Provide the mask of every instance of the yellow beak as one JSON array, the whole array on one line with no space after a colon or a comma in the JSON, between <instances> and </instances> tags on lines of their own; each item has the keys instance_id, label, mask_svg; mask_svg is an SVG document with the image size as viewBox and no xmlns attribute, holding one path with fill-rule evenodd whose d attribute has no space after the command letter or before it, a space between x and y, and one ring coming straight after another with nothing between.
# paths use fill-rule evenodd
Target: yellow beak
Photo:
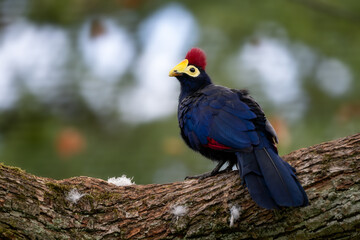
<instances>
[{"instance_id":1,"label":"yellow beak","mask_svg":"<svg viewBox=\"0 0 360 240\"><path fill-rule=\"evenodd\" d=\"M183 72L184 74L184 71L188 65L188 61L189 60L185 59L178 64L172 69L171 70L169 73L170 78L171 77L174 77L182 75Z\"/></svg>"}]
</instances>

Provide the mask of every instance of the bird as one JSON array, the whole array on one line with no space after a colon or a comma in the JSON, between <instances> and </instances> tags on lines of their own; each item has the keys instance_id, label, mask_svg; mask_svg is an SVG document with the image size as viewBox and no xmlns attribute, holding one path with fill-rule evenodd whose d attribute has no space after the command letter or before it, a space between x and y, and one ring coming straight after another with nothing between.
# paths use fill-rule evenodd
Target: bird
<instances>
[{"instance_id":1,"label":"bird","mask_svg":"<svg viewBox=\"0 0 360 240\"><path fill-rule=\"evenodd\" d=\"M307 195L295 174L296 170L279 156L277 148L278 138L274 129L260 106L249 94L248 90L237 90L214 84L205 70L207 61L205 53L202 49L194 47L189 50L184 59L169 72L169 77L176 77L180 85L180 91L178 107L178 120L181 136L185 142L191 149L216 162L215 168L211 172L189 177L185 179L203 179L224 172L232 171L233 167L237 166L242 183L246 186L254 202L261 207L267 209L279 209L285 207L300 207L310 205ZM225 163L229 163L225 170L221 170Z\"/></svg>"}]
</instances>

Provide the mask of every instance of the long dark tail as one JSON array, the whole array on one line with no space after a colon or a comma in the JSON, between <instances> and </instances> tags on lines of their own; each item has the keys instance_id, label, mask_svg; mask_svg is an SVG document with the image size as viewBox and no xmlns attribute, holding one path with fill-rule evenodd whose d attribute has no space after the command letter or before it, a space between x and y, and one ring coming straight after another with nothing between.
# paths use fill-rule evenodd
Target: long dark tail
<instances>
[{"instance_id":1,"label":"long dark tail","mask_svg":"<svg viewBox=\"0 0 360 240\"><path fill-rule=\"evenodd\" d=\"M242 180L246 185L253 200L260 206L269 209L276 209L281 206L292 207L305 206L309 204L307 196L303 188L295 175L295 169L293 168L279 157L271 148L263 148L261 149L254 149L254 151L249 153L239 152L237 154L239 170Z\"/></svg>"}]
</instances>

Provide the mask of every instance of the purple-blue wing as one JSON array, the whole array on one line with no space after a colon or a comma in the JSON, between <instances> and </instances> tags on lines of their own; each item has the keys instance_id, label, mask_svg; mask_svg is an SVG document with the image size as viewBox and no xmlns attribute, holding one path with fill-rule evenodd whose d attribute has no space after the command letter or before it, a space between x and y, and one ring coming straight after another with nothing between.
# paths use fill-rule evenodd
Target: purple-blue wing
<instances>
[{"instance_id":1,"label":"purple-blue wing","mask_svg":"<svg viewBox=\"0 0 360 240\"><path fill-rule=\"evenodd\" d=\"M220 150L231 149L235 150L246 149L259 144L259 138L254 124L252 120L257 117L247 104L241 101L237 93L235 93L229 89L217 86L212 86L212 88L202 90L202 95L198 97L197 101L193 102L188 111L184 115L186 124L184 124L183 129L185 135L193 148L198 148L200 145Z\"/></svg>"}]
</instances>

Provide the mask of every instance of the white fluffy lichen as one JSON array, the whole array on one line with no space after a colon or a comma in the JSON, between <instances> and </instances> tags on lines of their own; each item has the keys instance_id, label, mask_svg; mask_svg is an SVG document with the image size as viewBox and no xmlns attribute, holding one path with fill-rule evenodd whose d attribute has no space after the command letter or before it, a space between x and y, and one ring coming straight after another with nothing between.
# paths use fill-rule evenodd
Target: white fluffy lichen
<instances>
[{"instance_id":1,"label":"white fluffy lichen","mask_svg":"<svg viewBox=\"0 0 360 240\"><path fill-rule=\"evenodd\" d=\"M170 210L171 213L175 216L177 220L178 218L186 215L188 211L187 207L183 205L173 205Z\"/></svg>"},{"instance_id":2,"label":"white fluffy lichen","mask_svg":"<svg viewBox=\"0 0 360 240\"><path fill-rule=\"evenodd\" d=\"M67 200L75 204L77 203L79 199L85 195L85 194L80 193L77 189L71 189L73 190L69 191L66 197L66 201Z\"/></svg>"},{"instance_id":3,"label":"white fluffy lichen","mask_svg":"<svg viewBox=\"0 0 360 240\"><path fill-rule=\"evenodd\" d=\"M129 178L125 176L127 175L123 175L120 177L112 177L107 180L107 182L113 184L117 186L126 186L135 184L135 182L132 182L132 178Z\"/></svg>"},{"instance_id":4,"label":"white fluffy lichen","mask_svg":"<svg viewBox=\"0 0 360 240\"><path fill-rule=\"evenodd\" d=\"M239 220L241 208L239 206L233 205L230 209L230 227L233 227L234 223L238 218Z\"/></svg>"}]
</instances>

